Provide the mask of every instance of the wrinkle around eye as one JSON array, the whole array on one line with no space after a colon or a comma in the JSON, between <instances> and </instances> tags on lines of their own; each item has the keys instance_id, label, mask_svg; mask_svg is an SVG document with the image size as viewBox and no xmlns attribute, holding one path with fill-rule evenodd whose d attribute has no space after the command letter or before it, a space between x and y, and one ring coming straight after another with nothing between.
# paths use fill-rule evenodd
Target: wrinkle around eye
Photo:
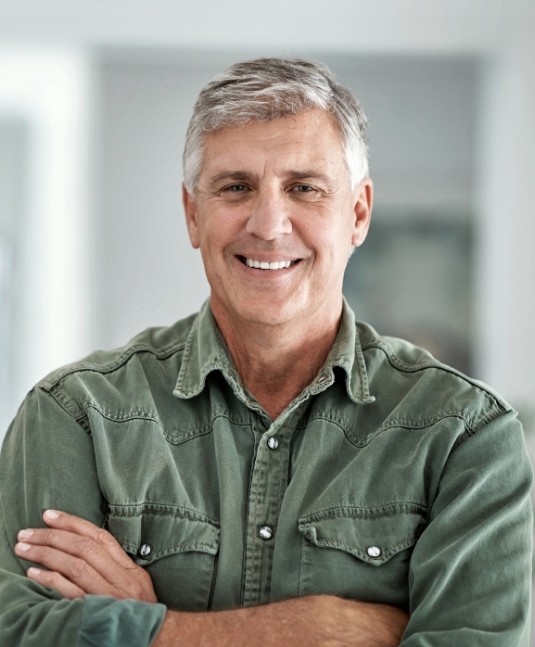
<instances>
[{"instance_id":1,"label":"wrinkle around eye","mask_svg":"<svg viewBox=\"0 0 535 647\"><path fill-rule=\"evenodd\" d=\"M295 199L309 201L315 201L319 200L325 196L324 192L319 188L304 184L300 184L292 187L291 186L290 193Z\"/></svg>"},{"instance_id":2,"label":"wrinkle around eye","mask_svg":"<svg viewBox=\"0 0 535 647\"><path fill-rule=\"evenodd\" d=\"M216 190L214 194L227 201L236 201L244 199L248 197L251 193L251 188L244 184L234 184L232 185L226 186Z\"/></svg>"}]
</instances>

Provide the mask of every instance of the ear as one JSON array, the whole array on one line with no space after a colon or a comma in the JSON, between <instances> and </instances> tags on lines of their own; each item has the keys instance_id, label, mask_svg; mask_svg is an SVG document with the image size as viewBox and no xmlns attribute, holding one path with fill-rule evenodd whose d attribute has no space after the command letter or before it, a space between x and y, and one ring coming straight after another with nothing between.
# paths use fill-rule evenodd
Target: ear
<instances>
[{"instance_id":1,"label":"ear","mask_svg":"<svg viewBox=\"0 0 535 647\"><path fill-rule=\"evenodd\" d=\"M182 184L182 198L188 232L191 244L197 250L200 246L197 216L197 205L193 196L189 193L184 184Z\"/></svg>"},{"instance_id":2,"label":"ear","mask_svg":"<svg viewBox=\"0 0 535 647\"><path fill-rule=\"evenodd\" d=\"M354 207L354 227L351 239L351 244L355 247L359 247L364 241L368 232L370 224L373 201L373 184L371 178L366 178L359 183L355 190Z\"/></svg>"}]
</instances>

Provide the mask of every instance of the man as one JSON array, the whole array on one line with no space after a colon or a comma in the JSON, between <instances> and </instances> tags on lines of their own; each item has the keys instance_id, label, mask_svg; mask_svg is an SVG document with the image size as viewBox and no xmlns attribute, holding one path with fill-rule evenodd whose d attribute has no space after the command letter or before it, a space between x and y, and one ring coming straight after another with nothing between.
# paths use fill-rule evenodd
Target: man
<instances>
[{"instance_id":1,"label":"man","mask_svg":"<svg viewBox=\"0 0 535 647\"><path fill-rule=\"evenodd\" d=\"M404 341L382 337L356 319L342 297L342 278L350 253L364 242L370 222L372 195L366 156L366 120L358 102L324 67L304 61L265 59L239 64L213 80L200 94L187 135L184 158L184 205L191 243L200 250L211 289L210 300L199 313L168 328L146 330L122 349L97 353L44 379L28 396L7 435L1 459L0 642L7 645L308 645L499 646L529 645L531 539L530 469L516 413L495 393Z\"/></svg>"}]
</instances>

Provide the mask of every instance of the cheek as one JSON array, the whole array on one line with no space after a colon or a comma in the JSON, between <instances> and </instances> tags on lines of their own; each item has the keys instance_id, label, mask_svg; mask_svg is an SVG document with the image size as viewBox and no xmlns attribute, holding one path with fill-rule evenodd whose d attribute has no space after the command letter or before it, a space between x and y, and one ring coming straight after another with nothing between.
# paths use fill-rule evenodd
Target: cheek
<instances>
[{"instance_id":1,"label":"cheek","mask_svg":"<svg viewBox=\"0 0 535 647\"><path fill-rule=\"evenodd\" d=\"M317 248L325 257L329 258L329 262L334 266L340 263L345 264L352 248L352 243L353 229L347 223L338 223L334 226L326 226L318 229L315 238Z\"/></svg>"},{"instance_id":2,"label":"cheek","mask_svg":"<svg viewBox=\"0 0 535 647\"><path fill-rule=\"evenodd\" d=\"M206 211L203 221L203 235L207 243L214 247L221 247L236 240L245 227L244 218L238 209L225 209L220 208Z\"/></svg>"},{"instance_id":3,"label":"cheek","mask_svg":"<svg viewBox=\"0 0 535 647\"><path fill-rule=\"evenodd\" d=\"M329 240L326 244L324 250L326 266L326 276L325 280L333 285L337 285L342 282L353 247L351 244L351 237L347 235L342 238L338 238L333 240Z\"/></svg>"}]
</instances>

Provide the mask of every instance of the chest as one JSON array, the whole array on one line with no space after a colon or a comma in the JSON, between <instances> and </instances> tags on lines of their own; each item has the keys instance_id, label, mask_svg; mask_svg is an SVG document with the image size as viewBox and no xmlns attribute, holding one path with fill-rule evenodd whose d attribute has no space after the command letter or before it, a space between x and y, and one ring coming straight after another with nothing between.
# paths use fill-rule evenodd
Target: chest
<instances>
[{"instance_id":1,"label":"chest","mask_svg":"<svg viewBox=\"0 0 535 647\"><path fill-rule=\"evenodd\" d=\"M92 423L102 491L109 507L108 527L128 552L151 574L159 600L176 609L228 608L303 595L330 593L350 598L408 606L408 580L412 550L426 524L429 501L434 485L429 475L435 472L442 445L414 429L392 428L373 435L357 405L331 408L317 403L283 425L271 425L248 408L233 411L215 406L192 427L168 426L161 419L112 421L95 418Z\"/></svg>"}]
</instances>

